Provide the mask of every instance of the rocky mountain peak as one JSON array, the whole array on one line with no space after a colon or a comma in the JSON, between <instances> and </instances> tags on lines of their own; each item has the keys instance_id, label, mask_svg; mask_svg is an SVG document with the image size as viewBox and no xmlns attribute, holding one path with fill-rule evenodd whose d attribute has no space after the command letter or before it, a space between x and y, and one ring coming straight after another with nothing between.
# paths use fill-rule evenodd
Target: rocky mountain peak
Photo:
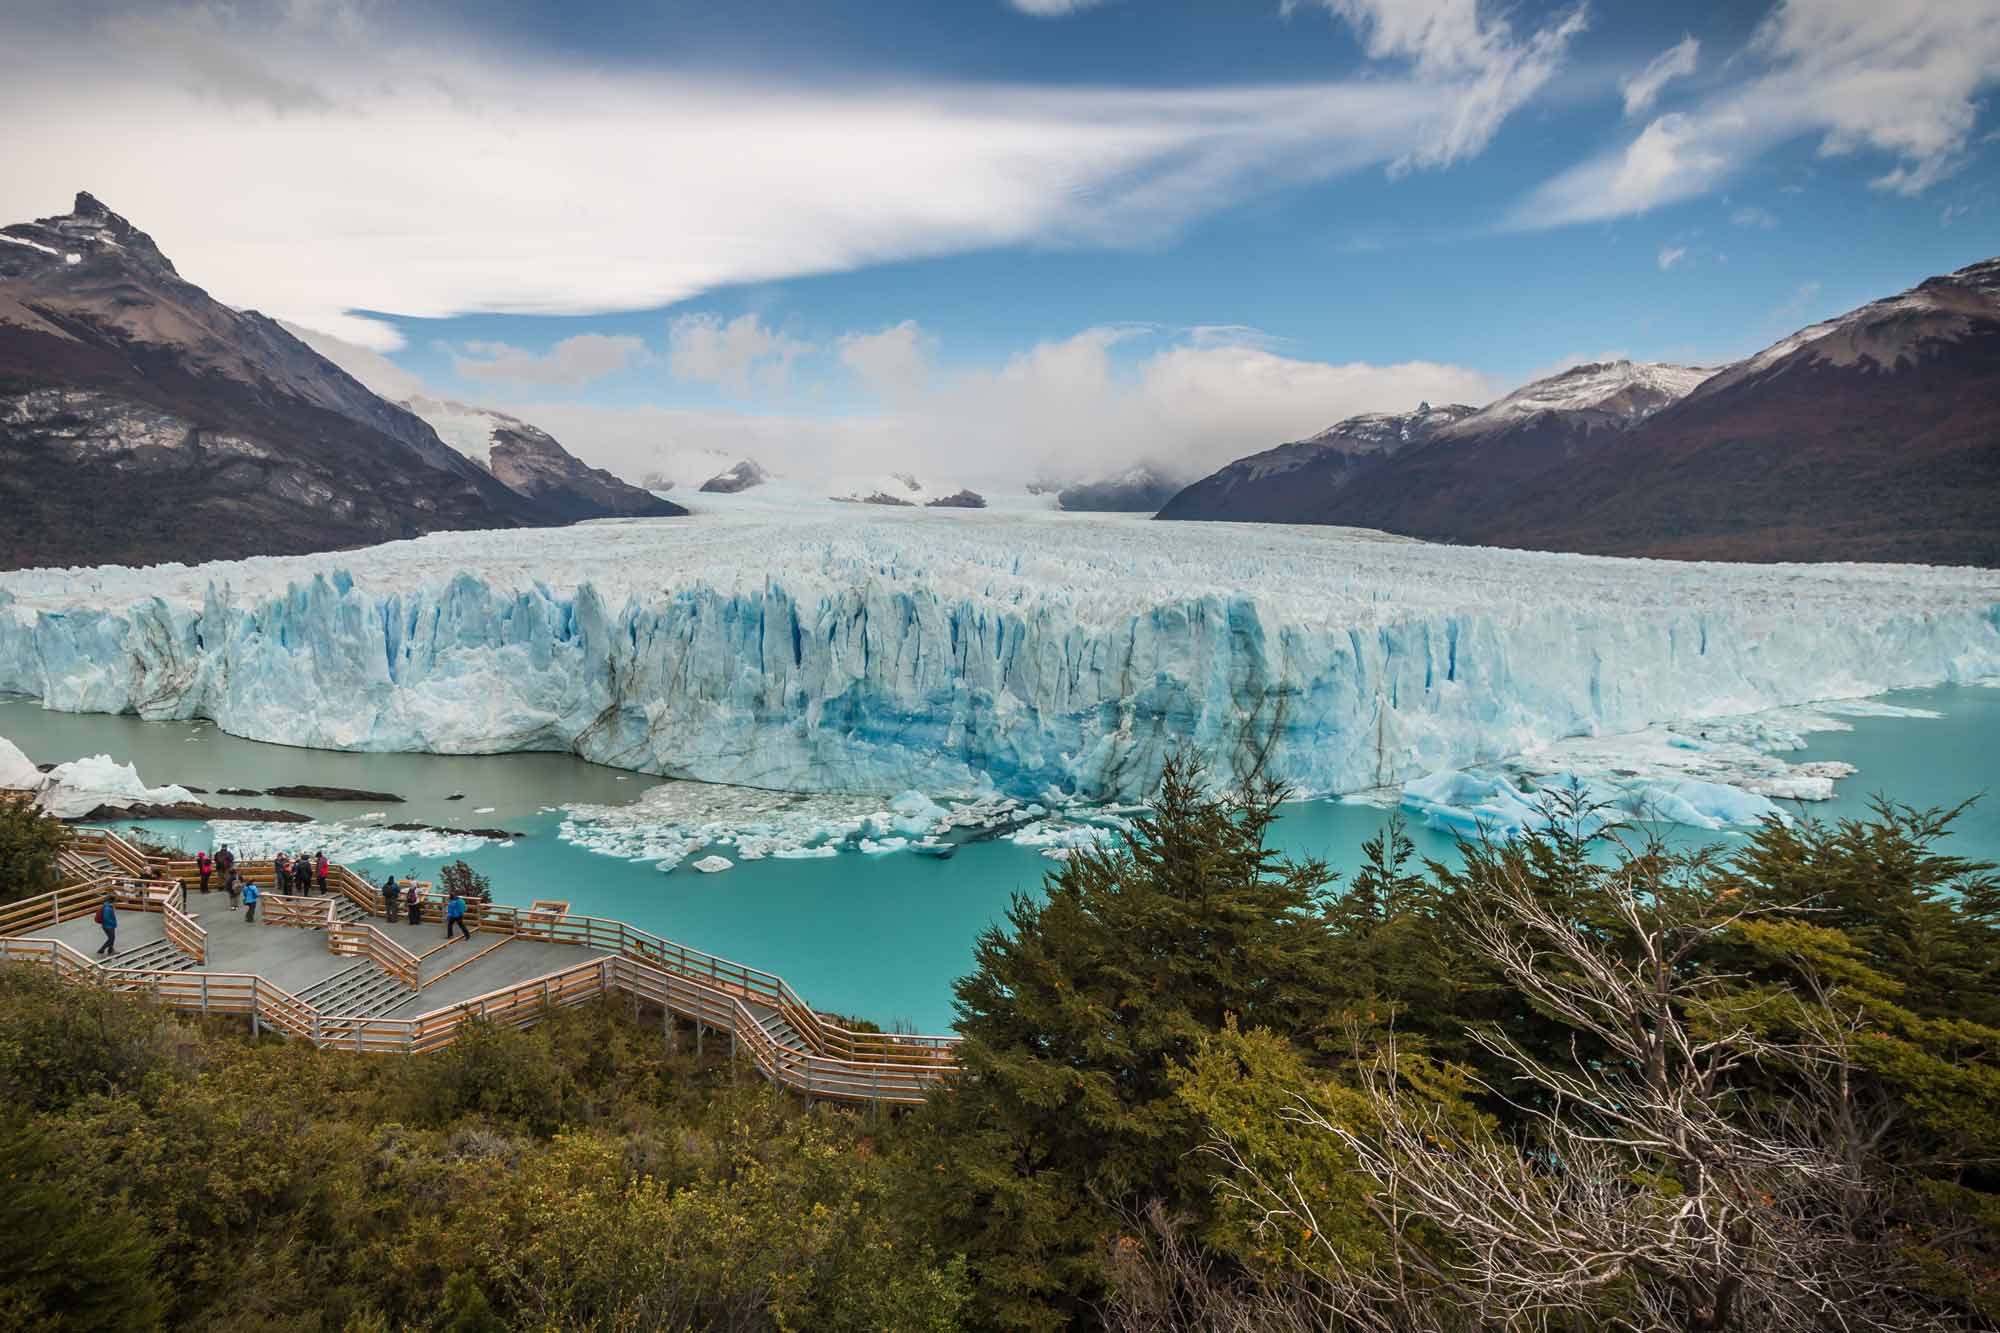
<instances>
[{"instance_id":1,"label":"rocky mountain peak","mask_svg":"<svg viewBox=\"0 0 2000 1333\"><path fill-rule=\"evenodd\" d=\"M47 253L71 267L102 256L118 256L157 273L178 278L177 269L159 249L152 238L87 191L79 191L69 214L46 217L4 228L3 234L21 246Z\"/></svg>"}]
</instances>

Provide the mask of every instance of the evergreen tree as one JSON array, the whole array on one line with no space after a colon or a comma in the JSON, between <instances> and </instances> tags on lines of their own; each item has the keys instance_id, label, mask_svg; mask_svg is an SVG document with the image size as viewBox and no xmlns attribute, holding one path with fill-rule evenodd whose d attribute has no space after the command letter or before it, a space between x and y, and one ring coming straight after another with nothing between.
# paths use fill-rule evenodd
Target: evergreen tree
<instances>
[{"instance_id":1,"label":"evergreen tree","mask_svg":"<svg viewBox=\"0 0 2000 1333\"><path fill-rule=\"evenodd\" d=\"M65 833L60 822L39 812L29 805L8 801L0 803L0 903L11 902L48 892L57 885L56 856L63 845Z\"/></svg>"},{"instance_id":2,"label":"evergreen tree","mask_svg":"<svg viewBox=\"0 0 2000 1333\"><path fill-rule=\"evenodd\" d=\"M125 1210L101 1206L61 1178L45 1132L36 1126L17 1126L0 1135L0 1329L81 1330L121 1331L156 1327L163 1310L151 1273L153 1249L142 1229Z\"/></svg>"},{"instance_id":3,"label":"evergreen tree","mask_svg":"<svg viewBox=\"0 0 2000 1333\"><path fill-rule=\"evenodd\" d=\"M988 929L977 942L975 971L956 987L963 1074L925 1108L909 1155L912 1180L941 1248L966 1254L984 1300L983 1319L1004 1326L1057 1328L1100 1297L1108 1248L1123 1218L1157 1200L1199 1214L1210 1207L1209 1166L1194 1154L1205 1136L1199 1118L1175 1092L1175 1071L1230 1020L1311 1041L1353 992L1341 972L1327 917L1331 876L1322 863L1283 861L1264 841L1283 793L1269 785L1226 798L1208 793L1199 764L1183 756L1168 763L1157 800L1118 848L1077 854L1047 881L1045 901L1017 897L1004 928Z\"/></svg>"}]
</instances>

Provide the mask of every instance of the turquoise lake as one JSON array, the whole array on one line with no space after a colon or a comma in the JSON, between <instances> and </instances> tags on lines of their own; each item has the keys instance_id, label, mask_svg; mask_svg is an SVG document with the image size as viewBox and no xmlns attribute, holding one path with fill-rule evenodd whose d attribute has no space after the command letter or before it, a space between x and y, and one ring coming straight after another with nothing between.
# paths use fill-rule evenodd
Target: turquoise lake
<instances>
[{"instance_id":1,"label":"turquoise lake","mask_svg":"<svg viewBox=\"0 0 2000 1333\"><path fill-rule=\"evenodd\" d=\"M492 880L497 897L517 904L544 897L569 899L577 912L618 917L680 942L780 974L815 1006L926 1033L952 1025L951 983L968 968L974 937L1003 914L1014 892L1033 892L1056 863L1004 840L970 844L943 860L903 853L743 861L727 873L703 876L684 865L672 872L593 853L559 839L556 805L631 801L659 780L618 772L556 754L465 757L331 753L243 741L204 723L148 723L129 717L48 713L28 701L0 702L0 731L40 763L99 753L136 764L147 783L260 788L298 782L396 792L407 799L394 807L282 801L325 820L386 808L392 817L462 827L493 825L526 834L507 846L485 845L463 857ZM1853 717L1850 731L1814 733L1807 750L1786 753L1787 760L1842 760L1860 771L1838 784L1836 798L1803 808L1820 820L1864 815L1874 793L1916 806L1953 804L1991 789L2000 770L2000 688L1944 687L1883 695L1886 702L1940 712L1939 719ZM1282 850L1348 868L1387 815L1373 806L1319 801L1290 804L1275 833ZM1951 849L1963 855L2000 860L2000 793L1991 794L1960 819ZM161 822L143 825L152 837L192 849L211 845L204 823ZM452 856L354 862L373 875L411 871L429 879ZM1445 835L1414 827L1420 854L1449 859L1454 845ZM1735 835L1673 829L1675 841L1726 841Z\"/></svg>"}]
</instances>

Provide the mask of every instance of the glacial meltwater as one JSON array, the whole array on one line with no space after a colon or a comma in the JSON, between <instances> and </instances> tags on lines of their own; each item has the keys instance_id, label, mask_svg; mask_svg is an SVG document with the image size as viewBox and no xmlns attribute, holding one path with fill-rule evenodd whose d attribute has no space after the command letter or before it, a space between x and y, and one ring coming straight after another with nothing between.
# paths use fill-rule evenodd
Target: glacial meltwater
<instances>
[{"instance_id":1,"label":"glacial meltwater","mask_svg":"<svg viewBox=\"0 0 2000 1333\"><path fill-rule=\"evenodd\" d=\"M737 845L701 849L664 873L650 860L626 859L646 851L643 828L620 828L613 815L663 783L552 753L482 757L341 753L257 743L226 735L209 723L149 723L130 716L55 713L26 700L0 703L0 732L38 762L53 763L101 753L135 765L147 783L203 788L214 805L278 805L343 827L344 859L376 875L409 872L432 879L443 862L462 858L488 876L502 901L567 898L576 912L618 917L688 945L778 973L817 1007L929 1033L950 1028L952 982L968 969L977 932L1002 917L1014 892L1033 892L1055 864L1037 849L998 838L965 842L948 859L902 851L799 856L799 848L750 860ZM1832 800L1783 806L1823 820L1864 815L1874 794L1919 807L1950 804L1990 791L2000 773L2000 688L1949 686L1882 695L1882 702L1942 716L1844 716L1848 730L1814 731L1787 762L1843 761L1859 771L1838 782ZM1290 805L1275 832L1281 849L1347 870L1388 814L1379 804L1313 800ZM2000 861L2000 792L1992 792L1959 819L1951 851ZM220 788L265 789L295 783L396 793L402 803L339 803L224 796ZM793 821L887 802L741 794ZM158 841L193 849L213 845L214 829L204 822L119 820ZM230 826L275 848L318 851L313 833L292 825ZM506 841L388 830L396 822L519 833ZM1420 855L1450 858L1453 840L1410 820ZM1674 841L1730 841L1741 833L1673 828ZM725 873L701 874L694 862L717 851L735 862ZM604 818L580 825L565 807L590 807ZM728 797L730 789L702 789L699 797Z\"/></svg>"}]
</instances>

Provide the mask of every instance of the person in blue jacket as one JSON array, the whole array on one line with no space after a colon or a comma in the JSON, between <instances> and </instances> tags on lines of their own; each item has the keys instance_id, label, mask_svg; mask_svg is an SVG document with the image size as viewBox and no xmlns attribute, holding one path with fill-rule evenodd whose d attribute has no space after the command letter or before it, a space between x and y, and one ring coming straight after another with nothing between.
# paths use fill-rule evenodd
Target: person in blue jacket
<instances>
[{"instance_id":1,"label":"person in blue jacket","mask_svg":"<svg viewBox=\"0 0 2000 1333\"><path fill-rule=\"evenodd\" d=\"M100 956L115 955L115 935L118 924L113 896L107 892L103 897L96 916L105 936L104 943L96 953Z\"/></svg>"},{"instance_id":2,"label":"person in blue jacket","mask_svg":"<svg viewBox=\"0 0 2000 1333\"><path fill-rule=\"evenodd\" d=\"M260 891L255 881L246 881L243 888L244 918L246 924L254 923L256 907L260 897Z\"/></svg>"},{"instance_id":3,"label":"person in blue jacket","mask_svg":"<svg viewBox=\"0 0 2000 1333\"><path fill-rule=\"evenodd\" d=\"M470 934L464 922L465 904L461 895L454 891L448 901L445 909L447 943L451 940L454 929L469 942Z\"/></svg>"}]
</instances>

